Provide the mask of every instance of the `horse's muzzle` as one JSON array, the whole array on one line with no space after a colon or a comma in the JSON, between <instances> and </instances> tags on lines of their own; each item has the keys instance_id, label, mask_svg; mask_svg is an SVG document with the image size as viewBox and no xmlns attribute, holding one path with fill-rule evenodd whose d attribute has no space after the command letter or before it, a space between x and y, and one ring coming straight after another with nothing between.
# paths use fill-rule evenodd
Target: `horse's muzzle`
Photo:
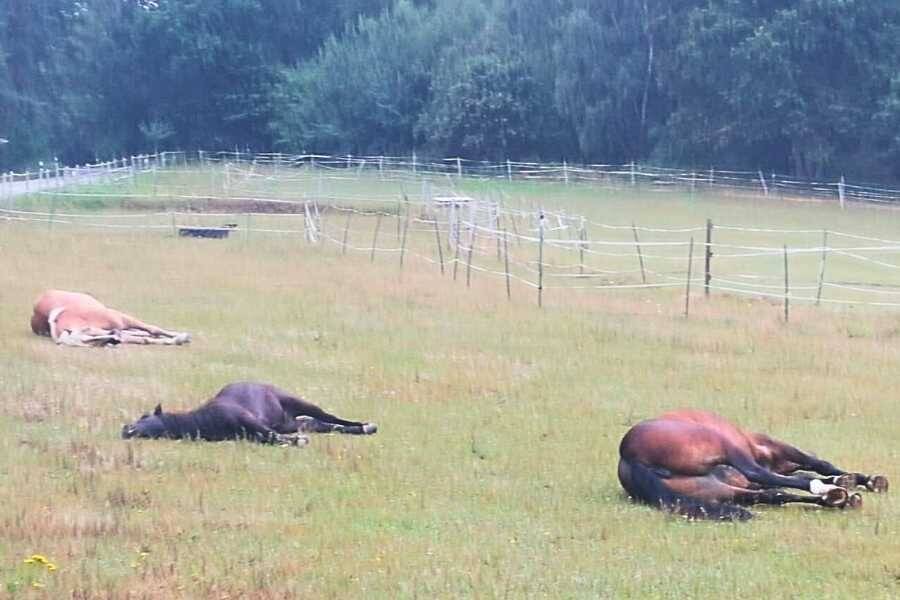
<instances>
[{"instance_id":1,"label":"horse's muzzle","mask_svg":"<svg viewBox=\"0 0 900 600\"><path fill-rule=\"evenodd\" d=\"M123 439L128 439L133 437L136 433L136 428L131 425L125 425L122 429L121 435Z\"/></svg>"}]
</instances>

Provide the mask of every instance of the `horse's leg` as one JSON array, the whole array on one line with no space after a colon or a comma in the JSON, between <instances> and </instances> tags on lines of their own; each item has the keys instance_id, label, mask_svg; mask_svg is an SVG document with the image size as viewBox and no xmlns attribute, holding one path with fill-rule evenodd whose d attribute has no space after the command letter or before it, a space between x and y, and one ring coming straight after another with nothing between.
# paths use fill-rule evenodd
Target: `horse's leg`
<instances>
[{"instance_id":1,"label":"horse's leg","mask_svg":"<svg viewBox=\"0 0 900 600\"><path fill-rule=\"evenodd\" d=\"M273 387L272 391L285 412L298 421L300 430L321 433L336 432L352 434L371 434L377 432L377 426L372 423L357 422L342 419L325 411L316 405L281 390Z\"/></svg>"},{"instance_id":2,"label":"horse's leg","mask_svg":"<svg viewBox=\"0 0 900 600\"><path fill-rule=\"evenodd\" d=\"M190 341L190 335L186 333L166 330L154 325L146 323L132 316L120 311L115 311L121 318L124 324L124 329L142 330L156 337L173 339L178 340L174 344L179 345Z\"/></svg>"},{"instance_id":3,"label":"horse's leg","mask_svg":"<svg viewBox=\"0 0 900 600\"><path fill-rule=\"evenodd\" d=\"M728 465L719 465L711 471L710 476L736 489L743 490L740 496L736 496L734 501L739 504L755 503L774 504L781 504L789 502L811 503L831 507L843 507L845 503L855 508L861 505L862 499L858 494L849 495L840 491L831 490L820 496L803 496L787 493L781 490L773 488L764 489L749 480L735 468Z\"/></svg>"},{"instance_id":4,"label":"horse's leg","mask_svg":"<svg viewBox=\"0 0 900 600\"><path fill-rule=\"evenodd\" d=\"M309 433L355 433L357 434L364 433L362 429L363 425L345 425L327 422L308 415L302 415L291 418L290 417L284 422L280 423L272 428L277 432L283 434L293 434L298 432Z\"/></svg>"},{"instance_id":5,"label":"horse's leg","mask_svg":"<svg viewBox=\"0 0 900 600\"><path fill-rule=\"evenodd\" d=\"M113 311L119 315L125 324L125 328L131 328L143 330L154 335L173 337L178 334L175 332L168 331L159 327L142 321L132 316L120 311Z\"/></svg>"},{"instance_id":6,"label":"horse's leg","mask_svg":"<svg viewBox=\"0 0 900 600\"><path fill-rule=\"evenodd\" d=\"M825 507L843 508L848 506L854 508L861 505L863 499L857 494L851 495L843 488L835 487L820 495L807 496L788 493L778 489L754 489L746 487L754 485L741 473L728 465L719 465L706 476L678 476L667 479L666 483L669 488L679 493L709 502L727 502L742 505L764 504L779 505L790 503L807 503Z\"/></svg>"},{"instance_id":7,"label":"horse's leg","mask_svg":"<svg viewBox=\"0 0 900 600\"><path fill-rule=\"evenodd\" d=\"M110 344L119 344L121 340L116 332L109 330L93 327L87 327L76 329L66 329L59 331L55 340L57 344L69 346L84 347L109 345Z\"/></svg>"},{"instance_id":8,"label":"horse's leg","mask_svg":"<svg viewBox=\"0 0 900 600\"><path fill-rule=\"evenodd\" d=\"M189 341L189 337L172 337L156 336L146 331L133 328L120 330L120 335L122 343L145 345L181 345Z\"/></svg>"},{"instance_id":9,"label":"horse's leg","mask_svg":"<svg viewBox=\"0 0 900 600\"><path fill-rule=\"evenodd\" d=\"M308 415L295 416L295 423L299 431L311 433L331 433L335 432L342 433L362 433L362 424L358 425L346 425L335 423L327 422Z\"/></svg>"},{"instance_id":10,"label":"horse's leg","mask_svg":"<svg viewBox=\"0 0 900 600\"><path fill-rule=\"evenodd\" d=\"M778 487L785 487L804 490L820 496L837 486L824 483L819 479L809 479L792 475L783 475L772 471L756 462L754 458L742 449L735 447L730 447L727 453L728 464L735 468L751 482L767 488Z\"/></svg>"},{"instance_id":11,"label":"horse's leg","mask_svg":"<svg viewBox=\"0 0 900 600\"><path fill-rule=\"evenodd\" d=\"M289 417L283 422L273 426L273 430L281 434L294 434L299 432L308 433L330 433L342 430L346 426L324 422L309 416L298 416L293 418Z\"/></svg>"},{"instance_id":12,"label":"horse's leg","mask_svg":"<svg viewBox=\"0 0 900 600\"><path fill-rule=\"evenodd\" d=\"M808 496L788 493L777 489L753 490L745 490L736 492L733 501L738 504L748 505L757 504L782 505L788 503L805 503L832 508L859 508L862 504L862 496L857 493L851 494L841 487L835 487L820 495L812 495Z\"/></svg>"},{"instance_id":13,"label":"horse's leg","mask_svg":"<svg viewBox=\"0 0 900 600\"><path fill-rule=\"evenodd\" d=\"M292 435L281 433L264 425L259 419L249 412L244 412L237 419L237 428L244 433L244 437L265 444L304 446L308 444L309 441L307 437L299 434Z\"/></svg>"},{"instance_id":14,"label":"horse's leg","mask_svg":"<svg viewBox=\"0 0 900 600\"><path fill-rule=\"evenodd\" d=\"M881 475L872 476L855 472L849 472L841 469L830 463L791 445L774 439L762 434L754 434L754 440L757 444L765 446L772 454L773 471L783 474L793 474L799 476L805 476L795 471L809 471L827 476L821 480L830 484L852 489L857 486L863 486L874 492L887 492L889 485L887 478Z\"/></svg>"}]
</instances>

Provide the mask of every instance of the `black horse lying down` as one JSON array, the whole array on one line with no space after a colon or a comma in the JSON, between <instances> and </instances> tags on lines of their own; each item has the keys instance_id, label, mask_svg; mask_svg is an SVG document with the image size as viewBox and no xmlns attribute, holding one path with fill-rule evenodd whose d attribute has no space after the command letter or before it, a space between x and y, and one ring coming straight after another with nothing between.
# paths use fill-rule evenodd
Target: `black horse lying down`
<instances>
[{"instance_id":1,"label":"black horse lying down","mask_svg":"<svg viewBox=\"0 0 900 600\"><path fill-rule=\"evenodd\" d=\"M278 444L305 445L309 439L300 432L362 434L373 434L378 430L375 424L343 420L302 399L292 395L272 385L249 382L228 384L212 399L197 409L181 413L165 413L158 404L152 415L145 414L133 424L123 426L122 438L184 438L217 441L243 438L261 443Z\"/></svg>"}]
</instances>

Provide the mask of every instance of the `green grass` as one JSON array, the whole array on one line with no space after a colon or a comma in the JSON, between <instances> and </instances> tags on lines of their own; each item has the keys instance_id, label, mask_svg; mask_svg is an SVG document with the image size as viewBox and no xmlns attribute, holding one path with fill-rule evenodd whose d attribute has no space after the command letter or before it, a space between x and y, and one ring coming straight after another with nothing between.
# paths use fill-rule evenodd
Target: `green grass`
<instances>
[{"instance_id":1,"label":"green grass","mask_svg":"<svg viewBox=\"0 0 900 600\"><path fill-rule=\"evenodd\" d=\"M867 496L860 511L759 508L755 521L737 525L688 523L626 500L615 477L618 441L632 423L667 409L690 405L718 411L743 425L781 437L846 467L880 473L900 482L900 427L898 417L900 313L886 310L797 306L787 326L774 302L697 294L689 321L682 318L682 291L548 292L544 309L536 308L532 290L517 285L510 303L501 280L476 274L471 289L413 255L400 271L396 255L341 254L337 247L306 244L299 236L241 236L219 241L172 238L168 230L103 234L73 227L0 223L0 335L0 593L13 597L267 598L312 597L706 598L735 596L892 598L900 594L900 504L895 493ZM161 402L168 410L193 408L231 380L270 380L346 417L376 421L381 430L370 438L317 436L306 449L119 439L120 426ZM707 216L746 225L795 224L898 237L892 212L746 199L615 193L576 187L525 186L507 193L512 203L542 200L607 223L701 224ZM30 333L27 325L34 296L47 287L83 290L149 321L195 334L191 346L79 350L59 347ZM22 563L35 552L49 557L57 571ZM372 221L360 220L360 246L369 244ZM412 246L425 254L429 242L423 234Z\"/></svg>"}]
</instances>

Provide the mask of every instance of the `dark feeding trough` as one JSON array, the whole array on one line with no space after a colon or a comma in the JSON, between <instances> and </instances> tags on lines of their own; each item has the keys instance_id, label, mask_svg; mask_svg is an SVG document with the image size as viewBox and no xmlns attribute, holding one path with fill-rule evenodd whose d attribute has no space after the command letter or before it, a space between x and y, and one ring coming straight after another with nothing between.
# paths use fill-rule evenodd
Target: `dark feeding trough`
<instances>
[{"instance_id":1,"label":"dark feeding trough","mask_svg":"<svg viewBox=\"0 0 900 600\"><path fill-rule=\"evenodd\" d=\"M178 227L178 233L180 237L188 237L201 238L218 239L227 238L230 232L238 226L234 223L230 223L219 226L209 227Z\"/></svg>"}]
</instances>

